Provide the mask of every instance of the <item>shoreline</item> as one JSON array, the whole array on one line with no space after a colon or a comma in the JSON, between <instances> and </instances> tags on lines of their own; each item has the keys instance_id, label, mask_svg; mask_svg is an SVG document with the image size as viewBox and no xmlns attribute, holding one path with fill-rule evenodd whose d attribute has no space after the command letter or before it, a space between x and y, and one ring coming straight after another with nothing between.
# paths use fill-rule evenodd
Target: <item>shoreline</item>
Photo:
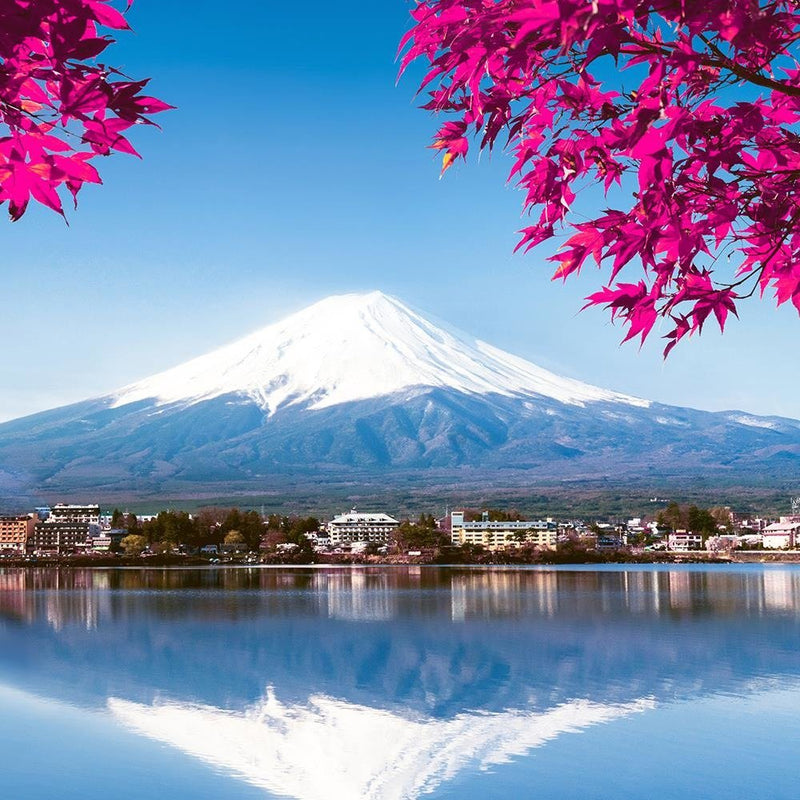
<instances>
[{"instance_id":1,"label":"shoreline","mask_svg":"<svg viewBox=\"0 0 800 800\"><path fill-rule=\"evenodd\" d=\"M585 553L547 553L536 559L515 557L513 553L488 554L480 559L455 559L444 554L433 557L406 556L324 555L315 558L269 557L253 561L234 557L213 562L209 560L192 556L148 556L144 557L108 556L73 556L22 558L5 558L0 561L0 568L27 569L79 569L138 568L163 569L255 567L350 566L451 566L455 567L478 566L513 566L606 565L760 564L800 564L800 551L771 552L767 551L741 551L728 554L708 553L704 551L637 554L623 551L604 553L589 550Z\"/></svg>"}]
</instances>

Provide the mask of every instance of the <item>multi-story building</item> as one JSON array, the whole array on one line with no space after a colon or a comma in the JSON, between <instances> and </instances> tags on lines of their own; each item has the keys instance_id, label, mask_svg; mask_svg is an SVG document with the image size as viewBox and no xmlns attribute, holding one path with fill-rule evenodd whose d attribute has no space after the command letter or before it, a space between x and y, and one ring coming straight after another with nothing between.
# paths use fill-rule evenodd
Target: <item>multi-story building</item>
<instances>
[{"instance_id":1,"label":"multi-story building","mask_svg":"<svg viewBox=\"0 0 800 800\"><path fill-rule=\"evenodd\" d=\"M800 541L800 517L792 516L781 517L779 522L768 525L762 532L762 539L764 548L769 549L790 549L795 547Z\"/></svg>"},{"instance_id":2,"label":"multi-story building","mask_svg":"<svg viewBox=\"0 0 800 800\"><path fill-rule=\"evenodd\" d=\"M701 534L681 530L668 534L667 541L667 546L670 551L681 552L685 552L703 549L703 538Z\"/></svg>"},{"instance_id":3,"label":"multi-story building","mask_svg":"<svg viewBox=\"0 0 800 800\"><path fill-rule=\"evenodd\" d=\"M111 535L108 532L104 532L99 535L90 536L90 549L95 552L107 552L111 549L113 542Z\"/></svg>"},{"instance_id":4,"label":"multi-story building","mask_svg":"<svg viewBox=\"0 0 800 800\"><path fill-rule=\"evenodd\" d=\"M59 555L85 549L90 541L92 532L97 528L87 522L51 522L35 523L33 532L28 541L27 549L34 553Z\"/></svg>"},{"instance_id":5,"label":"multi-story building","mask_svg":"<svg viewBox=\"0 0 800 800\"><path fill-rule=\"evenodd\" d=\"M11 552L25 554L27 543L34 530L35 519L24 514L23 516L6 516L0 517L0 552Z\"/></svg>"},{"instance_id":6,"label":"multi-story building","mask_svg":"<svg viewBox=\"0 0 800 800\"><path fill-rule=\"evenodd\" d=\"M384 543L390 541L400 522L384 513L361 513L354 509L348 513L335 516L326 526L328 534L333 545L349 542L363 541Z\"/></svg>"},{"instance_id":7,"label":"multi-story building","mask_svg":"<svg viewBox=\"0 0 800 800\"><path fill-rule=\"evenodd\" d=\"M595 546L597 550L617 550L626 546L627 542L627 535L617 532L604 532L597 535Z\"/></svg>"},{"instance_id":8,"label":"multi-story building","mask_svg":"<svg viewBox=\"0 0 800 800\"><path fill-rule=\"evenodd\" d=\"M100 510L99 505L90 504L85 505L57 504L51 508L47 523L86 523L98 526L100 525Z\"/></svg>"},{"instance_id":9,"label":"multi-story building","mask_svg":"<svg viewBox=\"0 0 800 800\"><path fill-rule=\"evenodd\" d=\"M490 550L495 550L521 546L525 544L550 548L555 548L557 544L557 524L552 520L522 521L490 521L488 513L484 512L480 521L465 522L463 511L454 511L451 515L451 542L458 546L465 544L481 545Z\"/></svg>"}]
</instances>

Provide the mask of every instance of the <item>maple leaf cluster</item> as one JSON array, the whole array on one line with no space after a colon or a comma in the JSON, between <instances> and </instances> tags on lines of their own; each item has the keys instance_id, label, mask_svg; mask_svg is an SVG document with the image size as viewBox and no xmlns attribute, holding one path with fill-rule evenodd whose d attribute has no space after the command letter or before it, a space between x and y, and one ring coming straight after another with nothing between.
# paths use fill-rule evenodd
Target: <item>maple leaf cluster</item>
<instances>
[{"instance_id":1,"label":"maple leaf cluster","mask_svg":"<svg viewBox=\"0 0 800 800\"><path fill-rule=\"evenodd\" d=\"M411 12L414 24L401 43L402 70L419 57L430 65L420 87L431 97L424 107L447 116L432 145L443 152L443 171L468 154L471 142L490 150L502 135L514 158L510 176L524 191L524 209L533 217L518 246L526 250L556 237L565 237L552 259L557 265L554 278L568 278L590 260L609 271L605 287L587 298L587 305L604 306L627 327L625 339L646 339L659 319L667 322L665 356L685 335L701 331L710 316L722 327L743 298L770 290L779 304L791 301L800 313L800 5L794 0L657 0L420 0ZM608 206L591 219L578 217L576 195L601 184Z\"/></svg>"},{"instance_id":2,"label":"maple leaf cluster","mask_svg":"<svg viewBox=\"0 0 800 800\"><path fill-rule=\"evenodd\" d=\"M76 203L78 191L86 183L102 183L91 159L117 151L138 155L124 133L135 124L153 124L148 116L172 107L143 93L147 80L131 80L117 70L96 61L115 40L101 29L129 29L124 15L106 0L0 0L0 203L8 203L9 218L16 221L24 214L31 198L64 216L60 189L65 188Z\"/></svg>"}]
</instances>

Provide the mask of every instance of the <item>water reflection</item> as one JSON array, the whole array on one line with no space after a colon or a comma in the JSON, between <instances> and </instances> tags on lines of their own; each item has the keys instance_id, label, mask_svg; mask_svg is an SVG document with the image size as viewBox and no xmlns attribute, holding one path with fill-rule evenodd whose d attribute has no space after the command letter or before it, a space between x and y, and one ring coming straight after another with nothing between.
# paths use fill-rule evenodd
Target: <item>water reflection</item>
<instances>
[{"instance_id":1,"label":"water reflection","mask_svg":"<svg viewBox=\"0 0 800 800\"><path fill-rule=\"evenodd\" d=\"M681 700L745 694L762 685L794 685L800 675L800 570L780 567L581 569L445 569L415 567L390 569L47 570L0 570L0 680L6 684L96 709L109 709L122 724L226 770L271 792L298 797L415 797L466 771L487 769L559 737Z\"/></svg>"},{"instance_id":2,"label":"water reflection","mask_svg":"<svg viewBox=\"0 0 800 800\"><path fill-rule=\"evenodd\" d=\"M326 574L316 575L308 588L325 590L324 602L319 605L320 611L325 604L328 618L362 621L390 620L398 615L397 595L391 580L391 576L388 572L377 573L358 570L354 572L342 571Z\"/></svg>"},{"instance_id":3,"label":"water reflection","mask_svg":"<svg viewBox=\"0 0 800 800\"><path fill-rule=\"evenodd\" d=\"M565 704L538 715L517 710L496 714L461 714L447 721L416 718L339 701L325 696L312 696L306 704L290 706L280 703L271 691L262 701L240 713L227 713L213 707L171 703L146 706L114 699L108 702L113 713L128 727L227 770L256 785L276 793L306 800L321 798L359 798L363 800L399 800L427 794L468 766L483 770L519 757L564 733L575 733L589 727L653 707L648 701L608 707L583 700Z\"/></svg>"},{"instance_id":4,"label":"water reflection","mask_svg":"<svg viewBox=\"0 0 800 800\"><path fill-rule=\"evenodd\" d=\"M32 622L41 618L43 607L55 628L72 621L93 629L101 614L112 620L116 611L107 603L101 611L94 604L111 593L179 592L184 600L193 592L262 593L263 602L249 607L236 597L237 612L257 613L283 594L295 595L291 605L328 618L358 621L390 620L408 613L433 610L429 598L420 597L419 592L446 592L453 622L477 617L540 616L552 617L563 612L617 615L621 612L655 615L668 611L752 616L777 611L800 615L800 570L789 567L722 569L618 569L608 570L472 569L411 567L347 569L147 569L89 570L0 569L0 617L16 617ZM213 603L165 603L159 610L179 615L224 615L232 606L219 604L216 596Z\"/></svg>"},{"instance_id":5,"label":"water reflection","mask_svg":"<svg viewBox=\"0 0 800 800\"><path fill-rule=\"evenodd\" d=\"M20 618L28 622L34 622L41 614L57 632L67 624L76 622L89 630L95 629L101 615L107 618L110 612L109 597L105 590L110 588L109 573L80 570L72 572L62 572L55 570L13 570L0 572L0 615Z\"/></svg>"}]
</instances>

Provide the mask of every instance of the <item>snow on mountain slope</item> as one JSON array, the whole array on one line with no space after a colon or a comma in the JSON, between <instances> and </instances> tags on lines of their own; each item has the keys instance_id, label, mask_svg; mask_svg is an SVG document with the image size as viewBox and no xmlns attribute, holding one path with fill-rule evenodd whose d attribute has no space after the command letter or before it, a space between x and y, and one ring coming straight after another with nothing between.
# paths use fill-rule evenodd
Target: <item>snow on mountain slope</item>
<instances>
[{"instance_id":1,"label":"snow on mountain slope","mask_svg":"<svg viewBox=\"0 0 800 800\"><path fill-rule=\"evenodd\" d=\"M316 409L423 388L448 388L470 394L499 394L505 396L540 396L575 405L604 401L649 408L650 402L564 378L458 331L436 325L398 301L379 292L333 296L227 346L126 387L109 397L114 408L145 400L154 400L157 404L194 403L230 394L244 395L270 414L284 406L301 405Z\"/></svg>"}]
</instances>

